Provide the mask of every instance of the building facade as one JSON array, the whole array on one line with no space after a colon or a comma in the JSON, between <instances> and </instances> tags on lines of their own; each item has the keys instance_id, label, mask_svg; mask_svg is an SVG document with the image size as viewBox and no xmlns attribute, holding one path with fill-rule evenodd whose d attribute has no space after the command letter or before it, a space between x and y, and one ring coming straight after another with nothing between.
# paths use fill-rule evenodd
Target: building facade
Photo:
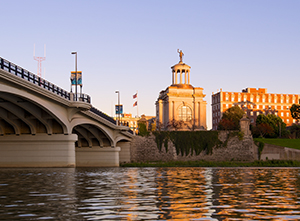
<instances>
[{"instance_id":1,"label":"building facade","mask_svg":"<svg viewBox=\"0 0 300 221\"><path fill-rule=\"evenodd\" d=\"M180 62L177 64L171 67L172 71L172 84L164 90L160 92L159 96L156 102L156 125L157 129L168 130L206 130L206 108L207 102L203 100L205 96L203 93L203 88L199 87L193 87L190 83L190 66L182 62L182 57L183 53L178 51L180 58Z\"/></svg>"},{"instance_id":2,"label":"building facade","mask_svg":"<svg viewBox=\"0 0 300 221\"><path fill-rule=\"evenodd\" d=\"M147 130L151 130L151 126L152 120L153 119L156 117L152 116L141 115L141 117L135 116L137 117L133 117L131 113L123 113L125 114L121 114L119 124L124 126L128 126L135 134L138 134L139 132L139 123L144 123L146 126ZM118 120L118 117L114 117L115 120Z\"/></svg>"},{"instance_id":3,"label":"building facade","mask_svg":"<svg viewBox=\"0 0 300 221\"><path fill-rule=\"evenodd\" d=\"M239 105L246 113L249 119L250 119L250 123L254 124L258 115L261 114L274 114L280 117L287 126L289 126L296 122L291 116L290 111L290 107L294 104L299 104L300 95L296 94L287 94L267 93L267 88L247 88L239 92L228 92L220 90L221 91L214 94L213 92L212 97L212 129L217 130L220 121L224 112L229 108L235 105Z\"/></svg>"}]
</instances>

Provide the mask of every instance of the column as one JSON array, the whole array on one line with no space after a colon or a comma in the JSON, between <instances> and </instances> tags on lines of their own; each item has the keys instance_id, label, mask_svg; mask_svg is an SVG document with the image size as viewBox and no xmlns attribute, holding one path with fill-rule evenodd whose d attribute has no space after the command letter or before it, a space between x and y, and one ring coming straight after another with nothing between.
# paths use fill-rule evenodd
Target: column
<instances>
[{"instance_id":1,"label":"column","mask_svg":"<svg viewBox=\"0 0 300 221\"><path fill-rule=\"evenodd\" d=\"M187 70L185 70L185 84L187 84Z\"/></svg>"},{"instance_id":2,"label":"column","mask_svg":"<svg viewBox=\"0 0 300 221\"><path fill-rule=\"evenodd\" d=\"M182 84L182 70L180 70L180 84Z\"/></svg>"},{"instance_id":3,"label":"column","mask_svg":"<svg viewBox=\"0 0 300 221\"><path fill-rule=\"evenodd\" d=\"M188 84L190 84L190 71L188 69Z\"/></svg>"},{"instance_id":4,"label":"column","mask_svg":"<svg viewBox=\"0 0 300 221\"><path fill-rule=\"evenodd\" d=\"M163 101L161 100L159 100L159 123L162 124L163 122Z\"/></svg>"},{"instance_id":5,"label":"column","mask_svg":"<svg viewBox=\"0 0 300 221\"><path fill-rule=\"evenodd\" d=\"M178 76L177 70L175 70L174 74L175 72L175 84L179 83L178 82L177 78Z\"/></svg>"},{"instance_id":6,"label":"column","mask_svg":"<svg viewBox=\"0 0 300 221\"><path fill-rule=\"evenodd\" d=\"M172 74L172 84L174 84L174 79L175 75L174 77L175 73L173 69Z\"/></svg>"}]
</instances>

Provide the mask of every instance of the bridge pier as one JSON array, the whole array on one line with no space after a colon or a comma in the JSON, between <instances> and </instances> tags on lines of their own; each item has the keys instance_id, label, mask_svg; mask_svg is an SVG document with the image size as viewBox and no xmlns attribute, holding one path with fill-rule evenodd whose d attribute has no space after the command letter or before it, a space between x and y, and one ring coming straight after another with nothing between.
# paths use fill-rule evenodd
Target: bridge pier
<instances>
[{"instance_id":1,"label":"bridge pier","mask_svg":"<svg viewBox=\"0 0 300 221\"><path fill-rule=\"evenodd\" d=\"M75 134L66 135L62 134L54 134L50 135L44 134L38 134L34 135L12 135L0 136L0 167L75 167L76 160L75 159L75 141L77 141L77 135Z\"/></svg>"},{"instance_id":2,"label":"bridge pier","mask_svg":"<svg viewBox=\"0 0 300 221\"><path fill-rule=\"evenodd\" d=\"M76 167L118 167L119 165L119 154L122 148L118 147L106 147L94 146L91 148L87 147L81 148L76 148Z\"/></svg>"}]
</instances>

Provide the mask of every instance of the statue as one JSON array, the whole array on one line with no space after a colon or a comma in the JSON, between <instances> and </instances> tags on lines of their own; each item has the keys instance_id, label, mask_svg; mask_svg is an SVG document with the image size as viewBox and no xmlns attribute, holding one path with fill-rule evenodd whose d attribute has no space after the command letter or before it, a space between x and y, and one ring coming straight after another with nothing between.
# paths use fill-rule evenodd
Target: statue
<instances>
[{"instance_id":1,"label":"statue","mask_svg":"<svg viewBox=\"0 0 300 221\"><path fill-rule=\"evenodd\" d=\"M178 48L177 52L179 53L180 61L181 62L182 62L182 58L184 54L183 53L181 49L180 52Z\"/></svg>"}]
</instances>

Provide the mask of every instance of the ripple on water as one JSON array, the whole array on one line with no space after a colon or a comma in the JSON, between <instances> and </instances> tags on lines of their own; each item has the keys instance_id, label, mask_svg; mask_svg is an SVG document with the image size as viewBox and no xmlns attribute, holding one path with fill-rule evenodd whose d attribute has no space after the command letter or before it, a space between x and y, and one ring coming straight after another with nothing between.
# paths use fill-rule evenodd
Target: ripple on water
<instances>
[{"instance_id":1,"label":"ripple on water","mask_svg":"<svg viewBox=\"0 0 300 221\"><path fill-rule=\"evenodd\" d=\"M92 168L58 169L0 169L0 209L1 219L12 220L32 219L37 220L225 220L300 220L300 171L296 168L291 169L283 168L199 168Z\"/></svg>"}]
</instances>

